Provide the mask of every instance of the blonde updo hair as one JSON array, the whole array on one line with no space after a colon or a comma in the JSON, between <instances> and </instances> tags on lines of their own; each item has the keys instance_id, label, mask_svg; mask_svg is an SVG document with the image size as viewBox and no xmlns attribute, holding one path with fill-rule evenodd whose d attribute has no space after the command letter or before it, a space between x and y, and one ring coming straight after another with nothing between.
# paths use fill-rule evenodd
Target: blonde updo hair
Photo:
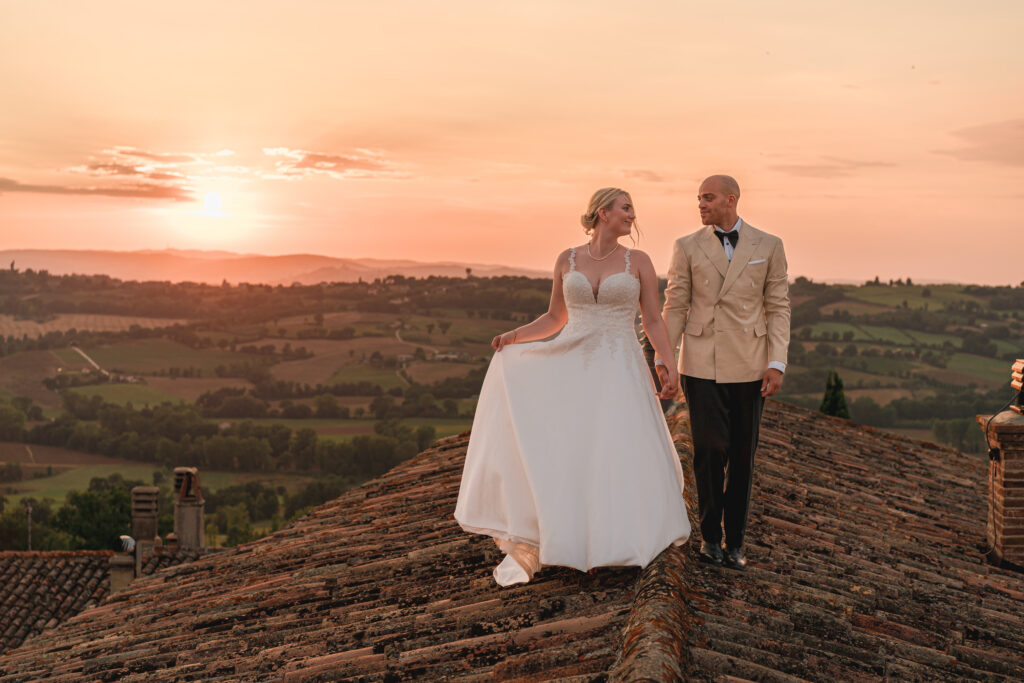
<instances>
[{"instance_id":1,"label":"blonde updo hair","mask_svg":"<svg viewBox=\"0 0 1024 683\"><path fill-rule=\"evenodd\" d=\"M580 217L581 224L588 235L593 231L600 218L599 214L599 210L603 208L610 208L618 197L624 195L629 196L627 191L617 188L603 188L596 191L592 196L589 202L587 212Z\"/></svg>"},{"instance_id":2,"label":"blonde updo hair","mask_svg":"<svg viewBox=\"0 0 1024 683\"><path fill-rule=\"evenodd\" d=\"M616 202L614 201L625 195L629 197L628 191L615 187L603 187L593 194L590 199L590 204L587 205L587 211L584 215L580 216L580 222L583 226L584 231L590 234L601 217L598 213L601 209L606 209Z\"/></svg>"}]
</instances>

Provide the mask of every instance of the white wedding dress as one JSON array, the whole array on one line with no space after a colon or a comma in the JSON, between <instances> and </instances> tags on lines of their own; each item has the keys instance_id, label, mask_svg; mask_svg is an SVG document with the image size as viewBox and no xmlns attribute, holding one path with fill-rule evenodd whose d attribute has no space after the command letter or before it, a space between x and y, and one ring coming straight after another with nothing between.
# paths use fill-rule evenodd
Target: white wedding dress
<instances>
[{"instance_id":1,"label":"white wedding dress","mask_svg":"<svg viewBox=\"0 0 1024 683\"><path fill-rule=\"evenodd\" d=\"M557 336L547 341L509 345L493 356L482 387L474 419L454 518L465 531L493 536L507 556L493 573L501 586L526 581L543 565L561 565L585 571L598 566L646 565L670 544L682 545L691 532L682 493L683 474L634 329L641 283L631 272L627 248L623 271L604 278L595 297L589 278L575 269L575 249L570 254L570 270L562 279L569 321Z\"/></svg>"}]
</instances>

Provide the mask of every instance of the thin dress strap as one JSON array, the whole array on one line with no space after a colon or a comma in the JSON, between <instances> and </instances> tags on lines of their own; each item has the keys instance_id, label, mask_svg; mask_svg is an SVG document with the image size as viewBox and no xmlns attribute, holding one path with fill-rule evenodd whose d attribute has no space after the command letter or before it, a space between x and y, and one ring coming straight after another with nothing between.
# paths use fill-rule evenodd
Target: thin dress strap
<instances>
[{"instance_id":1,"label":"thin dress strap","mask_svg":"<svg viewBox=\"0 0 1024 683\"><path fill-rule=\"evenodd\" d=\"M625 272L630 273L631 264L630 259L631 249L627 248L625 252Z\"/></svg>"},{"instance_id":2,"label":"thin dress strap","mask_svg":"<svg viewBox=\"0 0 1024 683\"><path fill-rule=\"evenodd\" d=\"M575 260L576 250L574 246L570 250L569 258L570 272L574 271L576 268L576 264Z\"/></svg>"}]
</instances>

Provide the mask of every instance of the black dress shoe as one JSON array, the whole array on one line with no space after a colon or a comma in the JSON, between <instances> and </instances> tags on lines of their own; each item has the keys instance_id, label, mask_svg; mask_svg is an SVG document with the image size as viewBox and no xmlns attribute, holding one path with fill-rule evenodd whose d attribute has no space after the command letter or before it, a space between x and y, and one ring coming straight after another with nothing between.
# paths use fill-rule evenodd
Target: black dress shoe
<instances>
[{"instance_id":1,"label":"black dress shoe","mask_svg":"<svg viewBox=\"0 0 1024 683\"><path fill-rule=\"evenodd\" d=\"M699 555L700 561L718 566L723 565L723 555L722 548L717 544L712 544L702 540L700 548Z\"/></svg>"},{"instance_id":2,"label":"black dress shoe","mask_svg":"<svg viewBox=\"0 0 1024 683\"><path fill-rule=\"evenodd\" d=\"M744 570L747 564L747 560L741 548L726 548L723 563L724 566L739 570Z\"/></svg>"}]
</instances>

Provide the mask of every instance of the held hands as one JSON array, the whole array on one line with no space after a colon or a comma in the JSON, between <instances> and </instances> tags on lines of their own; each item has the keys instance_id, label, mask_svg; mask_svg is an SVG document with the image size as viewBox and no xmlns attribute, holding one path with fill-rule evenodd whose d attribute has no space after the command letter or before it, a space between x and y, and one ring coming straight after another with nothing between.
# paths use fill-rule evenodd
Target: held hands
<instances>
[{"instance_id":1,"label":"held hands","mask_svg":"<svg viewBox=\"0 0 1024 683\"><path fill-rule=\"evenodd\" d=\"M769 397L775 395L781 388L783 380L783 373L778 370L770 367L766 371L762 381L761 392L761 397Z\"/></svg>"},{"instance_id":2,"label":"held hands","mask_svg":"<svg viewBox=\"0 0 1024 683\"><path fill-rule=\"evenodd\" d=\"M658 377L659 382L662 388L656 395L661 399L668 399L675 398L679 391L679 378L678 371L673 366L672 368L658 363L655 367Z\"/></svg>"},{"instance_id":3,"label":"held hands","mask_svg":"<svg viewBox=\"0 0 1024 683\"><path fill-rule=\"evenodd\" d=\"M517 333L516 329L496 336L492 339L491 346L495 351L500 352L504 346L516 343Z\"/></svg>"}]
</instances>

